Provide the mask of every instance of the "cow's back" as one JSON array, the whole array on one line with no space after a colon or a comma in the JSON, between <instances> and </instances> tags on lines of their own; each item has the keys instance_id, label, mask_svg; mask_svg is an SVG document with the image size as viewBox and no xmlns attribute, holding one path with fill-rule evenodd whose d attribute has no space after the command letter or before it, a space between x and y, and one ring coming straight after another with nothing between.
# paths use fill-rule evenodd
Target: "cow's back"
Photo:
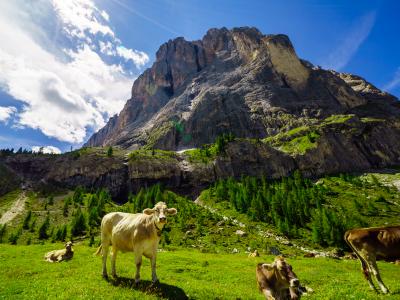
<instances>
[{"instance_id":1,"label":"cow's back","mask_svg":"<svg viewBox=\"0 0 400 300\"><path fill-rule=\"evenodd\" d=\"M102 237L109 240L115 247L124 252L130 251L134 251L135 247L152 248L152 244L156 241L157 237L154 231L154 227L151 221L151 217L141 213L135 214L116 212L112 212L103 217L102 224Z\"/></svg>"},{"instance_id":2,"label":"cow's back","mask_svg":"<svg viewBox=\"0 0 400 300\"><path fill-rule=\"evenodd\" d=\"M114 212L112 212L105 215L102 220L101 225L102 234L107 234L111 236L112 231L115 226L125 217L127 217L128 213Z\"/></svg>"},{"instance_id":3,"label":"cow's back","mask_svg":"<svg viewBox=\"0 0 400 300\"><path fill-rule=\"evenodd\" d=\"M390 227L379 227L367 228L353 229L346 232L345 237L346 241L350 242L352 246L359 250L363 249L370 252L375 252L378 257L383 258L395 258L399 257L400 253L400 226L392 226Z\"/></svg>"}]
</instances>

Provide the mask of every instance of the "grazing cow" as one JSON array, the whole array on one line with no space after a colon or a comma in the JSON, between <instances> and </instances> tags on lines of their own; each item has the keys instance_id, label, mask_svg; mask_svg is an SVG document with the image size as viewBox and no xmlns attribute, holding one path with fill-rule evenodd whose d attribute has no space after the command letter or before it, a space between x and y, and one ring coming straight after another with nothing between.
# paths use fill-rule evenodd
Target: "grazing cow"
<instances>
[{"instance_id":1,"label":"grazing cow","mask_svg":"<svg viewBox=\"0 0 400 300\"><path fill-rule=\"evenodd\" d=\"M250 253L249 253L248 257L259 257L260 256L258 251L257 248L254 252Z\"/></svg>"},{"instance_id":2,"label":"grazing cow","mask_svg":"<svg viewBox=\"0 0 400 300\"><path fill-rule=\"evenodd\" d=\"M110 245L112 246L111 259L112 276L117 278L115 265L117 253L120 250L124 252L134 252L135 257L136 271L135 280L137 284L140 280L140 269L143 255L151 260L152 276L152 281L157 283L156 268L156 259L157 249L160 239L162 230L167 221L166 215L175 215L178 211L174 208L168 208L164 202L158 202L153 209L147 208L141 213L134 214L118 212L113 212L108 214L103 217L101 225L101 244L96 253L97 254L102 253L103 259L103 277L107 278L107 271L106 266L108 249Z\"/></svg>"},{"instance_id":3,"label":"grazing cow","mask_svg":"<svg viewBox=\"0 0 400 300\"><path fill-rule=\"evenodd\" d=\"M257 283L260 291L264 294L266 299L272 300L300 299L300 284L299 280L296 275L292 270L292 267L285 261L283 257L277 256L272 264L259 263L256 268L256 273Z\"/></svg>"},{"instance_id":4,"label":"grazing cow","mask_svg":"<svg viewBox=\"0 0 400 300\"><path fill-rule=\"evenodd\" d=\"M374 285L371 277L371 273L374 275L383 293L388 293L389 291L381 279L376 262L377 259L383 259L387 261L394 261L400 258L400 226L391 226L387 227L365 228L348 230L343 237L347 243L357 256L361 262L362 270L371 288L377 291Z\"/></svg>"},{"instance_id":5,"label":"grazing cow","mask_svg":"<svg viewBox=\"0 0 400 300\"><path fill-rule=\"evenodd\" d=\"M70 241L65 244L65 249L58 250L54 250L47 253L46 254L44 257L45 260L49 262L60 262L64 260L67 260L72 259L74 252L74 251L72 248L73 243Z\"/></svg>"}]
</instances>

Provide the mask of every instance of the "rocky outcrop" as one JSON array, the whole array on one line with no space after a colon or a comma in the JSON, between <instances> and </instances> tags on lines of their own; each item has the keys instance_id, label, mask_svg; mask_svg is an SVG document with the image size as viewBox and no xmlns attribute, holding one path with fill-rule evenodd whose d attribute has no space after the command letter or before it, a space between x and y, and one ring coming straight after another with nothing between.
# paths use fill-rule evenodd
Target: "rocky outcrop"
<instances>
[{"instance_id":1,"label":"rocky outcrop","mask_svg":"<svg viewBox=\"0 0 400 300\"><path fill-rule=\"evenodd\" d=\"M173 150L186 147L196 147L206 143L212 143L219 134L230 132L238 137L255 138L263 138L299 125L299 122L308 123L314 119L321 119L331 114L351 112L365 116L374 113L374 106L380 106L383 114L387 117L399 116L400 112L394 97L381 91L358 76L324 70L298 58L292 44L286 35L264 35L254 28L243 27L231 29L210 29L201 40L189 42L181 38L171 40L161 46L156 55L156 59L152 67L144 72L133 84L132 95L119 115L111 119L106 126L88 140L85 146L95 146L118 145L127 149L134 149L144 146Z\"/></svg>"},{"instance_id":2,"label":"rocky outcrop","mask_svg":"<svg viewBox=\"0 0 400 300\"><path fill-rule=\"evenodd\" d=\"M74 152L61 155L17 154L2 159L4 164L13 171L25 187L47 190L52 187L70 188L72 189L78 186L83 186L89 188L107 188L116 199L120 195L126 196L127 192L127 168L122 157L108 157L94 153L75 155L79 152Z\"/></svg>"},{"instance_id":3,"label":"rocky outcrop","mask_svg":"<svg viewBox=\"0 0 400 300\"><path fill-rule=\"evenodd\" d=\"M159 183L181 194L196 196L200 191L219 179L232 177L239 178L243 175L259 177L263 176L272 179L290 175L296 170L300 170L304 176L315 178L329 174L336 174L346 172L359 172L396 166L400 166L400 122L369 118L360 118L355 115L328 120L311 126L304 126L286 135L278 134L276 141L253 139L237 139L228 143L222 153L205 161L193 159L188 153L164 152L152 154L152 150L146 152L136 151L137 155L127 156L128 152L118 150L114 157L107 157L104 149L81 150L82 154L76 156L77 152L60 155L35 155L21 154L11 155L0 161L23 182L35 187L52 186L67 188L82 186L89 188L107 188L117 201L125 201L129 192L137 193L140 188ZM315 139L304 151L296 151L296 147L304 147L301 143L305 143L310 132L315 132Z\"/></svg>"},{"instance_id":4,"label":"rocky outcrop","mask_svg":"<svg viewBox=\"0 0 400 300\"><path fill-rule=\"evenodd\" d=\"M4 195L5 194L18 188L20 184L20 179L17 174L16 174L7 166L0 161L0 196Z\"/></svg>"}]
</instances>

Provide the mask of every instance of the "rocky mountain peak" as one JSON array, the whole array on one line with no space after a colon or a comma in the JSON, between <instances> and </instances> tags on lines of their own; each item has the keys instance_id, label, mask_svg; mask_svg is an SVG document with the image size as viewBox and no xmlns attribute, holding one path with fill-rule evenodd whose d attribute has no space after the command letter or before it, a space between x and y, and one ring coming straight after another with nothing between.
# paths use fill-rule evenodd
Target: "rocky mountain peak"
<instances>
[{"instance_id":1,"label":"rocky mountain peak","mask_svg":"<svg viewBox=\"0 0 400 300\"><path fill-rule=\"evenodd\" d=\"M120 145L124 148L134 149L143 146L171 149L186 147L194 147L213 142L219 134L230 132L239 137L262 138L297 125L333 114L338 114L356 110L364 115L369 103L392 105L395 98L381 91L360 77L316 68L310 63L299 59L288 36L282 34L272 35L265 35L253 27L224 28L208 30L201 40L187 42L182 36L162 44L157 52L154 64L141 75L133 84L131 97L117 118L111 119L106 126L90 138L86 146ZM392 109L385 109L385 113Z\"/></svg>"}]
</instances>

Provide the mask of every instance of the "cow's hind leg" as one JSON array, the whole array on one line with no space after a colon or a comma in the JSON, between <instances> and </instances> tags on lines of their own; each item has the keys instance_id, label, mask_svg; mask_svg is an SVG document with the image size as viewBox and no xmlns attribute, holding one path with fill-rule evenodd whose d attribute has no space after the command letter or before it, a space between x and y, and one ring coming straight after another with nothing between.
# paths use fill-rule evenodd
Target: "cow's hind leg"
<instances>
[{"instance_id":1,"label":"cow's hind leg","mask_svg":"<svg viewBox=\"0 0 400 300\"><path fill-rule=\"evenodd\" d=\"M377 281L380 288L384 294L387 294L389 291L387 287L384 284L380 276L379 270L376 263L376 262L375 258L374 260L370 261L370 269L372 269L372 273L373 273Z\"/></svg>"},{"instance_id":2,"label":"cow's hind leg","mask_svg":"<svg viewBox=\"0 0 400 300\"><path fill-rule=\"evenodd\" d=\"M115 278L117 278L116 269L116 263L117 251L118 251L116 247L113 246L112 248L111 257L111 262L112 276Z\"/></svg>"},{"instance_id":3,"label":"cow's hind leg","mask_svg":"<svg viewBox=\"0 0 400 300\"><path fill-rule=\"evenodd\" d=\"M363 253L363 254L356 253L358 256L361 262L362 270L364 275L368 282L371 289L376 291L377 293L377 290L374 284L373 283L371 276L372 269L369 263L368 262L370 261L369 257L367 253Z\"/></svg>"},{"instance_id":4,"label":"cow's hind leg","mask_svg":"<svg viewBox=\"0 0 400 300\"><path fill-rule=\"evenodd\" d=\"M107 259L109 248L109 244L105 243L102 243L101 247L102 259L102 275L105 279L106 278L108 277L107 270Z\"/></svg>"},{"instance_id":5,"label":"cow's hind leg","mask_svg":"<svg viewBox=\"0 0 400 300\"><path fill-rule=\"evenodd\" d=\"M136 269L135 282L138 283L140 282L140 270L142 262L142 253L135 253L135 261Z\"/></svg>"}]
</instances>

